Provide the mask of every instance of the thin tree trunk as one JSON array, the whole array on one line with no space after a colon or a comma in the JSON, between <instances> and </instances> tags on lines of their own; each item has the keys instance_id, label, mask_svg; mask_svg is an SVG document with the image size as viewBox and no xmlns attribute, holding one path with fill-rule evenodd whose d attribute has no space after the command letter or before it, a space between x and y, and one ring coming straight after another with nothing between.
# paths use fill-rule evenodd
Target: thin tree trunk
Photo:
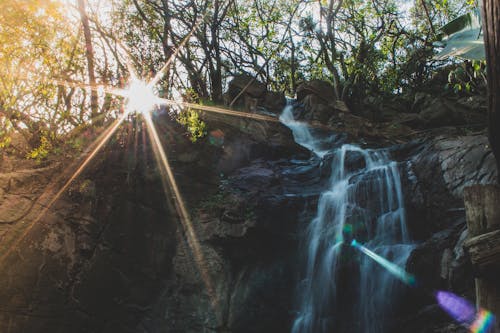
<instances>
[{"instance_id":1,"label":"thin tree trunk","mask_svg":"<svg viewBox=\"0 0 500 333\"><path fill-rule=\"evenodd\" d=\"M95 73L94 57L94 53L90 28L89 19L86 12L86 7L85 0L78 0L78 8L81 18L83 28L85 43L85 47L87 63L89 83L91 86L95 86L96 82ZM98 125L103 122L98 116L98 96L96 90L92 89L90 97L91 115L93 125Z\"/></svg>"},{"instance_id":2,"label":"thin tree trunk","mask_svg":"<svg viewBox=\"0 0 500 333\"><path fill-rule=\"evenodd\" d=\"M162 0L163 10L163 21L162 46L165 59L168 61L172 56L174 52L172 46L169 41L171 37L172 28L171 25L171 15L170 8L168 0ZM168 94L170 86L169 88L168 84L170 81L171 76L171 72L170 67L165 70L165 72L163 76L164 82L163 90Z\"/></svg>"},{"instance_id":3,"label":"thin tree trunk","mask_svg":"<svg viewBox=\"0 0 500 333\"><path fill-rule=\"evenodd\" d=\"M430 14L426 3L425 0L421 0L421 3L426 15L426 17L430 27L433 34L434 36L436 33Z\"/></svg>"},{"instance_id":4,"label":"thin tree trunk","mask_svg":"<svg viewBox=\"0 0 500 333\"><path fill-rule=\"evenodd\" d=\"M497 170L500 171L500 82L500 62L499 58L500 50L500 1L496 0L483 0L482 13L487 66L488 96L489 138L490 144L497 162Z\"/></svg>"},{"instance_id":5,"label":"thin tree trunk","mask_svg":"<svg viewBox=\"0 0 500 333\"><path fill-rule=\"evenodd\" d=\"M296 76L297 69L296 56L296 47L294 41L293 42L292 32L293 31L289 30L289 40L291 51L291 57L290 61L291 67L290 80L291 88L290 93L295 93L297 87Z\"/></svg>"}]
</instances>

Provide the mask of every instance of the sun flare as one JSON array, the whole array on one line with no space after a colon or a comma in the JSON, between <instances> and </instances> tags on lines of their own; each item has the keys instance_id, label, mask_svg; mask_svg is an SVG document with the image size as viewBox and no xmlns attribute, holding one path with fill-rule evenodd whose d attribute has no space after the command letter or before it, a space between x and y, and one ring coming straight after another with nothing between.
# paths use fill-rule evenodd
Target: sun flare
<instances>
[{"instance_id":1,"label":"sun flare","mask_svg":"<svg viewBox=\"0 0 500 333\"><path fill-rule=\"evenodd\" d=\"M146 82L135 78L131 80L130 85L126 93L126 105L125 109L127 113L145 113L153 111L159 104L159 98L155 94L151 85Z\"/></svg>"}]
</instances>

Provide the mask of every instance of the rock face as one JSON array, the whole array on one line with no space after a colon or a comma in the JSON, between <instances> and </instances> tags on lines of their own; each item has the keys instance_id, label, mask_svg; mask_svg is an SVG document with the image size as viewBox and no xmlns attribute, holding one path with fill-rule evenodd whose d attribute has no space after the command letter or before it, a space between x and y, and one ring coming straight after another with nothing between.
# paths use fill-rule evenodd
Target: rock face
<instances>
[{"instance_id":1,"label":"rock face","mask_svg":"<svg viewBox=\"0 0 500 333\"><path fill-rule=\"evenodd\" d=\"M452 225L458 217L464 217L463 188L473 184L484 184L495 183L497 178L494 156L489 148L486 135L481 134L467 136L451 135L432 137L397 148L394 152L405 156L395 156L399 159L405 157L406 163L403 167L403 174L409 175L404 181L406 204L411 227L413 233L417 239L424 239L436 231L444 229Z\"/></svg>"},{"instance_id":2,"label":"rock face","mask_svg":"<svg viewBox=\"0 0 500 333\"><path fill-rule=\"evenodd\" d=\"M403 161L401 165L402 173L408 175L403 179L409 228L413 236L418 242L407 263L407 269L416 275L421 286L433 290L449 290L470 300L474 299L473 271L469 261L464 254L463 245L467 237L467 232L463 199L463 188L469 185L495 183L497 178L494 158L489 148L487 138L483 133L469 136L449 135L429 138L394 149L394 156ZM463 328L450 322L450 318L434 304L436 299L417 290L407 295L406 309L402 309L401 322L397 331L412 332L465 332Z\"/></svg>"},{"instance_id":3,"label":"rock face","mask_svg":"<svg viewBox=\"0 0 500 333\"><path fill-rule=\"evenodd\" d=\"M8 333L29 332L208 332L219 331L252 332L289 331L290 313L296 252L295 224L306 200L289 193L298 193L295 178L309 179L312 184L319 182L318 173L311 174L292 158L308 159L310 154L294 143L290 132L279 123L221 117L212 120L208 125L223 141L212 142L208 138L195 145L184 138L181 129L164 117L156 117L155 121L184 201L191 219L180 221L172 197L172 187L163 187L165 177L155 160L150 141L134 141L147 135L125 126L110 144L59 198L48 210L44 209L79 164L72 166L66 172L59 166L36 170L4 172L0 178L2 200L0 210L6 223L0 225L2 238L1 250L0 331ZM248 150L242 156L238 151L244 147Z\"/></svg>"},{"instance_id":4,"label":"rock face","mask_svg":"<svg viewBox=\"0 0 500 333\"><path fill-rule=\"evenodd\" d=\"M424 93L417 93L413 104L411 110L414 114L418 116L418 122L414 122L417 128L433 128L447 126L457 126L469 124L486 124L486 112L485 108L486 102L479 97L475 97L456 99L434 96Z\"/></svg>"}]
</instances>

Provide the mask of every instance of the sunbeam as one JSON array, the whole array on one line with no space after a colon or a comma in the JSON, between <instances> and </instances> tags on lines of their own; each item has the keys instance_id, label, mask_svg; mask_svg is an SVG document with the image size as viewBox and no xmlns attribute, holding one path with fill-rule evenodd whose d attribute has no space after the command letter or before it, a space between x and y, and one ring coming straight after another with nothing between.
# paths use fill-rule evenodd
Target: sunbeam
<instances>
[{"instance_id":1,"label":"sunbeam","mask_svg":"<svg viewBox=\"0 0 500 333\"><path fill-rule=\"evenodd\" d=\"M60 79L50 80L46 83L71 88L91 89L102 94L108 94L124 98L124 113L108 127L100 137L95 141L86 157L71 170L75 170L60 189L47 188L37 201L47 200L42 209L22 232L20 236L15 239L0 258L0 263L26 238L29 233L47 213L66 190L85 169L130 114L134 113L143 117L157 163L160 167L164 189L167 194L171 191L176 210L182 225L187 242L213 307L218 304L214 287L200 243L173 173L167 156L152 120L151 113L161 105L188 108L219 114L270 122L280 122L277 118L265 115L236 111L224 108L161 98L155 93L155 87L167 72L174 61L204 19L203 17L198 18L191 30L183 39L158 72L148 81L140 78L129 52L118 40L118 45L122 49L129 75L128 82L124 88L101 84L89 84ZM58 179L63 179L63 175Z\"/></svg>"},{"instance_id":2,"label":"sunbeam","mask_svg":"<svg viewBox=\"0 0 500 333\"><path fill-rule=\"evenodd\" d=\"M258 114L244 112L231 110L219 107L201 105L201 104L190 103L179 101L172 100L168 99L159 99L159 101L162 105L173 106L173 105L205 111L210 112L240 117L266 121L273 122L279 122L279 119L269 116Z\"/></svg>"},{"instance_id":3,"label":"sunbeam","mask_svg":"<svg viewBox=\"0 0 500 333\"><path fill-rule=\"evenodd\" d=\"M74 88L91 89L98 92L110 94L121 97L127 97L128 90L122 89L107 85L95 84L94 85L83 83L70 81L60 80L51 80L47 83L62 86L69 88Z\"/></svg>"},{"instance_id":4,"label":"sunbeam","mask_svg":"<svg viewBox=\"0 0 500 333\"><path fill-rule=\"evenodd\" d=\"M168 189L172 189L176 209L187 237L187 240L192 252L211 301L213 306L215 303L215 291L208 271L206 266L206 262L197 236L192 224L189 213L188 213L181 193L179 189L171 168L166 154L149 113L143 113L143 118L145 121L147 130L153 145L153 150L158 163L163 167L162 172L167 177L162 177L166 193L168 194Z\"/></svg>"}]
</instances>

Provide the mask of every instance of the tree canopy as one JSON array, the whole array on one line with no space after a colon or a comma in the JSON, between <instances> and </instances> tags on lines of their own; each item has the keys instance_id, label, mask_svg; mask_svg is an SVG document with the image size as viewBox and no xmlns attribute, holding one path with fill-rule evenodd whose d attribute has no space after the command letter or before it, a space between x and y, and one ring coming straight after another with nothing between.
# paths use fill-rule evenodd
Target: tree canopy
<instances>
[{"instance_id":1,"label":"tree canopy","mask_svg":"<svg viewBox=\"0 0 500 333\"><path fill-rule=\"evenodd\" d=\"M139 76L147 78L156 74L173 54L177 55L171 66L162 73L159 92L161 96L178 98L187 94L211 103L221 104L228 81L232 76L245 73L263 82L271 89L292 96L300 82L311 79L323 79L332 83L337 98L346 102L363 100L366 96L403 94L425 88L439 67L453 63L453 59L436 60L434 42L440 38L439 27L470 11L476 4L470 0L383 0L260 0L252 1L230 0L48 0L3 0L0 5L0 147L8 146L11 131L20 132L33 150L48 141L53 141L78 127L87 126L92 119L98 124L120 113L120 99L88 86L106 85L120 88L130 75L131 68L135 68Z\"/></svg>"}]
</instances>

